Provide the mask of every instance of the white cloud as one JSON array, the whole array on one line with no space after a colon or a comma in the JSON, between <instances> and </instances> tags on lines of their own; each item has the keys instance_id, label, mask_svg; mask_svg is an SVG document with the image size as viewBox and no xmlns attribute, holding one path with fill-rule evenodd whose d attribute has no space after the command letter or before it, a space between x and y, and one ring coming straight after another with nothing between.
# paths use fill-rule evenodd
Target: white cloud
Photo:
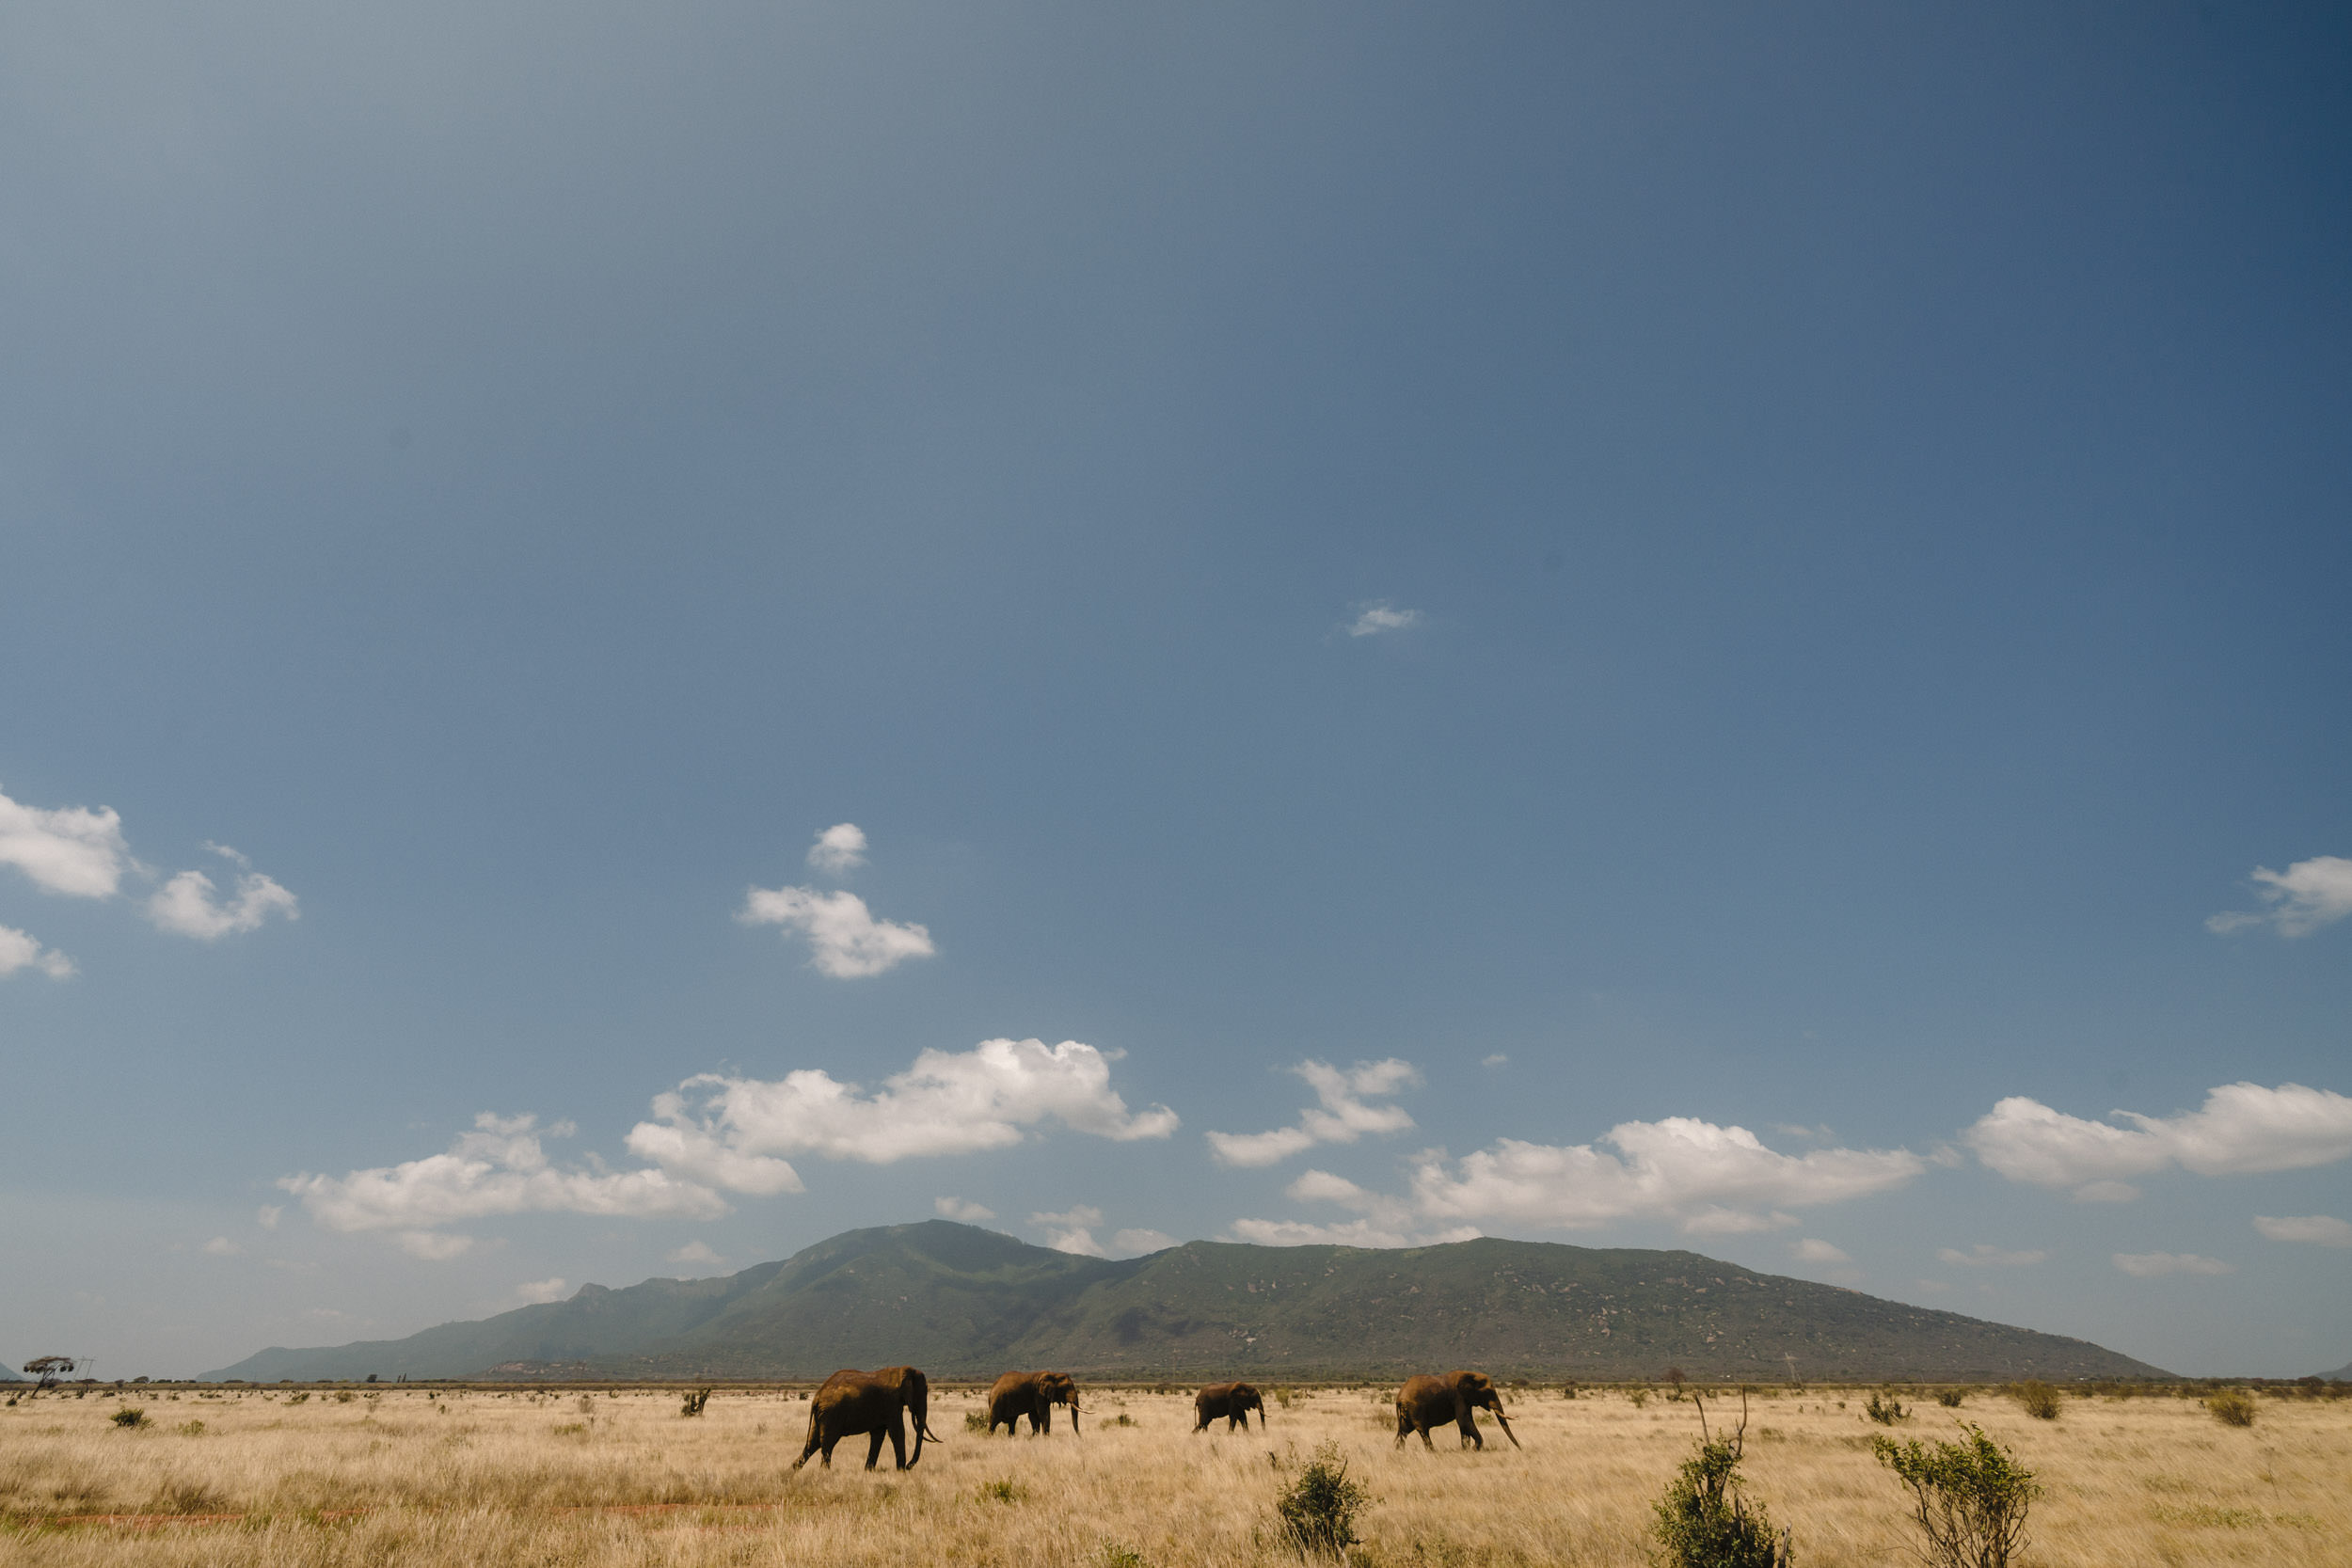
<instances>
[{"instance_id":1,"label":"white cloud","mask_svg":"<svg viewBox=\"0 0 2352 1568\"><path fill-rule=\"evenodd\" d=\"M1093 1206L1079 1205L1065 1212L1032 1212L1030 1224L1048 1228L1049 1233L1044 1244L1055 1250L1082 1256L1105 1257L1105 1250L1092 1238L1091 1229L1104 1222L1103 1211Z\"/></svg>"},{"instance_id":2,"label":"white cloud","mask_svg":"<svg viewBox=\"0 0 2352 1568\"><path fill-rule=\"evenodd\" d=\"M355 1170L341 1178L305 1173L282 1179L277 1184L296 1196L316 1222L335 1230L422 1230L444 1223L529 1212L564 1212L611 1216L714 1218L727 1208L711 1190L660 1169L615 1172L563 1169L548 1163L533 1116L504 1118L485 1112L476 1117L476 1130L456 1139L449 1152L386 1167ZM545 1129L545 1136L566 1136L574 1131L567 1123Z\"/></svg>"},{"instance_id":3,"label":"white cloud","mask_svg":"<svg viewBox=\"0 0 2352 1568\"><path fill-rule=\"evenodd\" d=\"M2117 1201L2138 1196L2127 1180L2179 1166L2201 1175L2244 1174L2312 1167L2352 1157L2352 1098L2289 1083L2272 1090L2249 1082L2212 1088L2201 1109L2161 1118L2122 1111L2111 1113L2134 1125L2124 1127L2074 1117L2024 1096L2004 1099L1961 1136L1983 1164L2010 1180L2053 1188L2070 1188L2080 1200Z\"/></svg>"},{"instance_id":4,"label":"white cloud","mask_svg":"<svg viewBox=\"0 0 2352 1568\"><path fill-rule=\"evenodd\" d=\"M1412 1183L1414 1211L1428 1218L1516 1222L1564 1229L1591 1228L1627 1218L1669 1219L1690 1233L1734 1233L1779 1227L1795 1222L1777 1211L1846 1201L1903 1186L1925 1169L1925 1162L1908 1150L1817 1149L1797 1157L1772 1151L1745 1128L1675 1117L1655 1122L1621 1122L1600 1140L1620 1151L1615 1156L1588 1146L1551 1146L1507 1139L1451 1164L1441 1149L1418 1155Z\"/></svg>"},{"instance_id":5,"label":"white cloud","mask_svg":"<svg viewBox=\"0 0 2352 1568\"><path fill-rule=\"evenodd\" d=\"M2203 1275L2218 1275L2235 1273L2234 1265L2197 1255L2153 1252L2141 1254L2113 1253L2112 1261L2119 1270L2138 1277L2153 1277L2177 1274Z\"/></svg>"},{"instance_id":6,"label":"white cloud","mask_svg":"<svg viewBox=\"0 0 2352 1568\"><path fill-rule=\"evenodd\" d=\"M244 1249L223 1234L212 1238L202 1244L201 1250L208 1255L225 1257L240 1255Z\"/></svg>"},{"instance_id":7,"label":"white cloud","mask_svg":"<svg viewBox=\"0 0 2352 1568\"><path fill-rule=\"evenodd\" d=\"M1159 1230L1149 1228L1123 1228L1114 1233L1113 1245L1119 1252L1134 1255L1147 1254L1165 1250L1181 1244L1178 1239Z\"/></svg>"},{"instance_id":8,"label":"white cloud","mask_svg":"<svg viewBox=\"0 0 2352 1568\"><path fill-rule=\"evenodd\" d=\"M993 1211L977 1202L968 1201L957 1196L946 1196L934 1198L935 1212L943 1218L967 1224L978 1224L994 1219L996 1215Z\"/></svg>"},{"instance_id":9,"label":"white cloud","mask_svg":"<svg viewBox=\"0 0 2352 1568\"><path fill-rule=\"evenodd\" d=\"M269 1230L276 1230L283 1213L283 1206L272 1205L263 1205L257 1210L257 1220L262 1228Z\"/></svg>"},{"instance_id":10,"label":"white cloud","mask_svg":"<svg viewBox=\"0 0 2352 1568\"><path fill-rule=\"evenodd\" d=\"M1507 1065L1510 1059L1506 1053L1498 1053L1487 1055L1482 1059L1482 1065L1488 1068L1500 1068Z\"/></svg>"},{"instance_id":11,"label":"white cloud","mask_svg":"<svg viewBox=\"0 0 2352 1568\"><path fill-rule=\"evenodd\" d=\"M72 807L51 810L25 806L0 793L0 864L13 865L46 891L74 896L101 898L114 895L125 872L135 868L115 810Z\"/></svg>"},{"instance_id":12,"label":"white cloud","mask_svg":"<svg viewBox=\"0 0 2352 1568\"><path fill-rule=\"evenodd\" d=\"M813 966L834 978L857 978L877 975L910 958L932 956L936 950L925 926L876 919L863 899L845 890L823 893L808 888L791 886L776 889L751 888L738 918L748 924L772 924L804 934L810 941Z\"/></svg>"},{"instance_id":13,"label":"white cloud","mask_svg":"<svg viewBox=\"0 0 2352 1568\"><path fill-rule=\"evenodd\" d=\"M1397 607L1386 599L1360 603L1356 606L1357 617L1347 628L1349 636L1358 638L1397 632L1411 628L1422 621L1422 613L1419 610Z\"/></svg>"},{"instance_id":14,"label":"white cloud","mask_svg":"<svg viewBox=\"0 0 2352 1568\"><path fill-rule=\"evenodd\" d=\"M412 1257L432 1261L446 1261L461 1256L472 1248L475 1240L471 1236L422 1230L407 1230L396 1234L394 1240L401 1248Z\"/></svg>"},{"instance_id":15,"label":"white cloud","mask_svg":"<svg viewBox=\"0 0 2352 1568\"><path fill-rule=\"evenodd\" d=\"M77 972L73 961L64 954L45 947L24 930L0 926L0 978L24 969L36 969L52 978L62 980L72 976Z\"/></svg>"},{"instance_id":16,"label":"white cloud","mask_svg":"<svg viewBox=\"0 0 2352 1568\"><path fill-rule=\"evenodd\" d=\"M1296 1125L1256 1134L1206 1133L1216 1161L1227 1165L1266 1166L1319 1144L1350 1144L1365 1133L1403 1131L1416 1124L1401 1106L1366 1104L1365 1100L1389 1098L1421 1080L1411 1064L1393 1058L1376 1062L1359 1062L1345 1070L1311 1059L1290 1069L1314 1088L1321 1104L1304 1110Z\"/></svg>"},{"instance_id":17,"label":"white cloud","mask_svg":"<svg viewBox=\"0 0 2352 1568\"><path fill-rule=\"evenodd\" d=\"M1793 1243L1791 1250L1793 1255L1802 1261L1828 1264L1851 1263L1851 1257L1839 1248L1822 1240L1807 1238Z\"/></svg>"},{"instance_id":18,"label":"white cloud","mask_svg":"<svg viewBox=\"0 0 2352 1568\"><path fill-rule=\"evenodd\" d=\"M2312 1215L2296 1217L2255 1216L2254 1227L2265 1237L2275 1241L2352 1248L2352 1223L2329 1216Z\"/></svg>"},{"instance_id":19,"label":"white cloud","mask_svg":"<svg viewBox=\"0 0 2352 1568\"><path fill-rule=\"evenodd\" d=\"M631 1151L694 1180L753 1195L802 1190L801 1179L783 1156L801 1154L882 1164L908 1158L970 1153L1016 1146L1049 1118L1075 1131L1121 1141L1166 1137L1179 1125L1176 1114L1161 1105L1132 1114L1109 1082L1109 1064L1119 1056L1073 1040L1050 1047L1034 1040L990 1039L961 1054L928 1049L871 1095L819 1069L795 1070L778 1082L701 1075L653 1101L654 1121L640 1123L627 1137Z\"/></svg>"},{"instance_id":20,"label":"white cloud","mask_svg":"<svg viewBox=\"0 0 2352 1568\"><path fill-rule=\"evenodd\" d=\"M666 1254L666 1261L683 1265L717 1266L724 1263L724 1257L701 1241L695 1239Z\"/></svg>"},{"instance_id":21,"label":"white cloud","mask_svg":"<svg viewBox=\"0 0 2352 1568\"><path fill-rule=\"evenodd\" d=\"M266 875L247 872L237 877L235 899L224 903L215 896L215 884L204 872L190 870L174 876L146 902L146 913L151 921L164 930L205 941L258 929L273 912L293 920L300 916L296 896Z\"/></svg>"},{"instance_id":22,"label":"white cloud","mask_svg":"<svg viewBox=\"0 0 2352 1568\"><path fill-rule=\"evenodd\" d=\"M2260 866L2249 876L2266 908L2259 911L2232 911L2216 914L2205 922L2209 930L2223 934L2267 924L2287 939L2304 936L2352 913L2352 859L2322 856L2291 864L2283 874Z\"/></svg>"},{"instance_id":23,"label":"white cloud","mask_svg":"<svg viewBox=\"0 0 2352 1568\"><path fill-rule=\"evenodd\" d=\"M857 824L845 822L821 831L806 856L806 863L814 869L824 874L838 877L866 863L866 837Z\"/></svg>"},{"instance_id":24,"label":"white cloud","mask_svg":"<svg viewBox=\"0 0 2352 1568\"><path fill-rule=\"evenodd\" d=\"M516 1287L515 1295L527 1304L548 1304L563 1299L567 1281L560 1275L544 1280L521 1284Z\"/></svg>"},{"instance_id":25,"label":"white cloud","mask_svg":"<svg viewBox=\"0 0 2352 1568\"><path fill-rule=\"evenodd\" d=\"M2049 1255L2045 1250L2005 1251L1985 1243L1977 1243L1971 1251L1964 1252L1953 1247L1941 1247L1936 1255L1940 1260L1954 1265L1975 1267L2010 1267L2029 1266L2045 1260Z\"/></svg>"},{"instance_id":26,"label":"white cloud","mask_svg":"<svg viewBox=\"0 0 2352 1568\"><path fill-rule=\"evenodd\" d=\"M1283 1246L1327 1244L1372 1248L1398 1248L1426 1243L1420 1238L1362 1219L1327 1226L1300 1222L1238 1218L1230 1228L1235 1240L1262 1245Z\"/></svg>"}]
</instances>

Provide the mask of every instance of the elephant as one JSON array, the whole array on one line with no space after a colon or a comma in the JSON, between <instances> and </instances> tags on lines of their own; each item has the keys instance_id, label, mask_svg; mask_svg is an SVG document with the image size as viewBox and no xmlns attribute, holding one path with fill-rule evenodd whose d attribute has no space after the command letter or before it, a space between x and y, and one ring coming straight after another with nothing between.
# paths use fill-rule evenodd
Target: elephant
<instances>
[{"instance_id":1,"label":"elephant","mask_svg":"<svg viewBox=\"0 0 2352 1568\"><path fill-rule=\"evenodd\" d=\"M871 1434L866 1469L875 1469L885 1435L891 1444L897 1469L910 1469L919 1461L925 1439L943 1441L927 1426L928 1383L922 1370L899 1365L869 1373L854 1370L838 1370L825 1381L812 1400L809 1431L804 1449L793 1467L796 1471L821 1449L823 1465L829 1467L834 1445L847 1436ZM911 1417L915 1439L913 1458L906 1454L902 1415Z\"/></svg>"},{"instance_id":2,"label":"elephant","mask_svg":"<svg viewBox=\"0 0 2352 1568\"><path fill-rule=\"evenodd\" d=\"M1457 1425L1463 1442L1483 1449L1484 1444L1472 1413L1477 1408L1490 1409L1516 1449L1520 1446L1507 1420L1502 1401L1490 1379L1483 1373L1458 1370L1440 1376L1418 1374L1406 1381L1396 1399L1397 1426L1396 1444L1400 1448L1408 1434L1418 1431L1424 1447L1435 1450L1430 1439L1430 1429L1450 1419Z\"/></svg>"},{"instance_id":3,"label":"elephant","mask_svg":"<svg viewBox=\"0 0 2352 1568\"><path fill-rule=\"evenodd\" d=\"M1248 1412L1256 1410L1262 1430L1265 1422L1265 1412L1260 1392L1249 1384L1237 1382L1207 1386L1196 1395L1196 1432L1206 1429L1216 1418L1227 1418L1230 1431L1248 1429Z\"/></svg>"},{"instance_id":4,"label":"elephant","mask_svg":"<svg viewBox=\"0 0 2352 1568\"><path fill-rule=\"evenodd\" d=\"M1030 1422L1032 1435L1051 1432L1051 1407L1058 1402L1070 1407L1073 1432L1079 1433L1078 1418L1080 1410L1075 1384L1068 1375L1057 1371L1008 1372L997 1380L991 1390L988 1432L992 1436L998 1423L1004 1425L1009 1436L1017 1428L1018 1419L1025 1415Z\"/></svg>"}]
</instances>

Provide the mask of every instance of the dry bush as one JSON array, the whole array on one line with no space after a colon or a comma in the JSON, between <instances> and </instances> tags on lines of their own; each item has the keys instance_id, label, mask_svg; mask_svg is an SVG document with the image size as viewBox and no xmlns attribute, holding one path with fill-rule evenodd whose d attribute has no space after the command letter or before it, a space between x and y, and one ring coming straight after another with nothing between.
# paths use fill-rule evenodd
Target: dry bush
<instances>
[{"instance_id":1,"label":"dry bush","mask_svg":"<svg viewBox=\"0 0 2352 1568\"><path fill-rule=\"evenodd\" d=\"M2049 1385L2039 1380L2028 1380L2011 1386L2009 1391L2023 1411L2035 1419L2055 1420L2060 1416L2061 1406L2058 1391Z\"/></svg>"},{"instance_id":2,"label":"dry bush","mask_svg":"<svg viewBox=\"0 0 2352 1568\"><path fill-rule=\"evenodd\" d=\"M2242 1390L2223 1389L2210 1396L2203 1402L2205 1408L2223 1425L2239 1428L2249 1428L2254 1424L2258 1409L2257 1402Z\"/></svg>"}]
</instances>

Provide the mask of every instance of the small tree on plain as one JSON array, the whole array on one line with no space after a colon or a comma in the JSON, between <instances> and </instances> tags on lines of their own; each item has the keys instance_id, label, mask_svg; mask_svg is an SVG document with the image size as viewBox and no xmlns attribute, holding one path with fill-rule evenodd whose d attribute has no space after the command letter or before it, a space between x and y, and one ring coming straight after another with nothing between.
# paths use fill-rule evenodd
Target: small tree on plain
<instances>
[{"instance_id":1,"label":"small tree on plain","mask_svg":"<svg viewBox=\"0 0 2352 1568\"><path fill-rule=\"evenodd\" d=\"M1873 1438L1873 1451L1914 1494L1914 1519L1927 1542L1921 1555L1935 1568L2005 1568L2026 1545L2026 1524L2031 1500L2042 1490L2031 1474L1976 1426L1963 1424L1964 1438L1961 1442L1899 1443L1883 1435Z\"/></svg>"},{"instance_id":2,"label":"small tree on plain","mask_svg":"<svg viewBox=\"0 0 2352 1568\"><path fill-rule=\"evenodd\" d=\"M1701 1418L1702 1440L1697 1453L1682 1465L1677 1477L1654 1507L1657 1518L1652 1529L1661 1544L1663 1560L1673 1568L1787 1568L1791 1557L1786 1530L1776 1540L1765 1509L1745 1499L1737 1471L1743 1452L1746 1406L1743 1391L1741 1422L1726 1439L1712 1439L1707 1426L1702 1395L1692 1396Z\"/></svg>"}]
</instances>

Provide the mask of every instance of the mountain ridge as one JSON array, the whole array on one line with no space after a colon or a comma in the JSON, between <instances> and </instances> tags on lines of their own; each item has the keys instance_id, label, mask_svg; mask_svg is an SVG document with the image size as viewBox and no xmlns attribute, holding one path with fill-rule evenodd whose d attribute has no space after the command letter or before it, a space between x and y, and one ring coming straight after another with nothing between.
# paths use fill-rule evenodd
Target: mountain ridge
<instances>
[{"instance_id":1,"label":"mountain ridge","mask_svg":"<svg viewBox=\"0 0 2352 1568\"><path fill-rule=\"evenodd\" d=\"M268 1348L205 1379L449 1378L483 1374L652 1378L818 1378L841 1367L913 1362L939 1377L988 1377L1010 1366L1054 1365L1087 1375L1173 1379L1214 1373L1267 1379L1390 1375L1438 1365L1478 1365L1497 1374L1608 1381L1659 1376L1671 1364L1693 1376L1745 1380L1857 1379L2164 1378L2172 1374L2094 1344L1740 1267L1687 1251L1592 1248L1487 1238L1402 1250L1198 1242L1119 1261L1062 1254L977 1227L933 1220L843 1232L781 1260L700 1280L651 1279L619 1290L589 1284L568 1300L434 1327L405 1338L307 1349Z\"/></svg>"}]
</instances>

